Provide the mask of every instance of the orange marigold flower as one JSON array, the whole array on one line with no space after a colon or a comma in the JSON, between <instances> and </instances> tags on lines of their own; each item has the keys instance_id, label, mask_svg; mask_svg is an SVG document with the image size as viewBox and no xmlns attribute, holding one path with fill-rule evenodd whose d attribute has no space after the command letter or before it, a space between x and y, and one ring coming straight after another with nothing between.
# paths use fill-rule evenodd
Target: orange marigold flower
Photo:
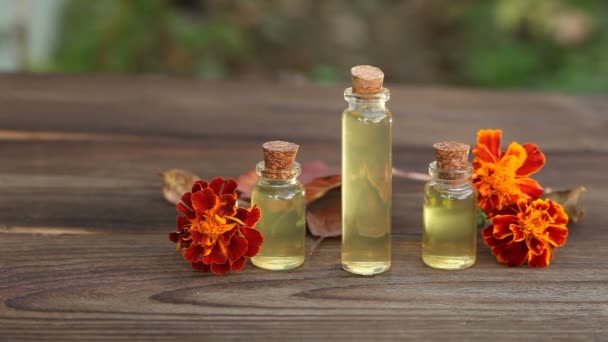
<instances>
[{"instance_id":1,"label":"orange marigold flower","mask_svg":"<svg viewBox=\"0 0 608 342\"><path fill-rule=\"evenodd\" d=\"M545 267L549 265L553 256L553 252L556 248L565 245L568 234L568 216L561 205L550 200L538 199L531 201L523 198L518 200L516 205L509 206L498 212L492 219L492 224L483 229L482 233L485 244L491 247L492 253L496 256L498 261L509 266L519 266L527 262L530 267Z\"/></svg>"},{"instance_id":2,"label":"orange marigold flower","mask_svg":"<svg viewBox=\"0 0 608 342\"><path fill-rule=\"evenodd\" d=\"M226 180L219 177L209 182L201 180L194 183L192 191L184 194L177 206L177 210L183 214L177 217L177 231L170 234L169 239L177 244L177 250L182 250L184 258L189 261L194 268L216 274L223 274L233 271L239 271L244 268L247 257L253 257L258 253L264 237L254 227L261 217L260 209L255 206L250 209L237 207L236 183L233 179Z\"/></svg>"},{"instance_id":3,"label":"orange marigold flower","mask_svg":"<svg viewBox=\"0 0 608 342\"><path fill-rule=\"evenodd\" d=\"M515 203L522 197L533 200L538 198L544 193L543 189L538 182L528 177L541 169L545 163L545 157L536 144L527 144L521 145L516 142L511 143L506 152L501 152L501 144L502 130L479 130L477 144L473 151L475 158L473 162L474 172L472 179L478 190L478 205L487 215L492 216L494 211Z\"/></svg>"}]
</instances>

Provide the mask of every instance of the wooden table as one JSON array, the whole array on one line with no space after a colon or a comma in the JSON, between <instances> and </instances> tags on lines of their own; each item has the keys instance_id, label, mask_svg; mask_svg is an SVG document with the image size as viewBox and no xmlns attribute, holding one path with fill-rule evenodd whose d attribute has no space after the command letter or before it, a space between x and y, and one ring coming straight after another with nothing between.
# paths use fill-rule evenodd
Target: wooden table
<instances>
[{"instance_id":1,"label":"wooden table","mask_svg":"<svg viewBox=\"0 0 608 342\"><path fill-rule=\"evenodd\" d=\"M549 158L538 178L545 186L564 187L582 184L590 188L585 198L586 223L572 226L568 242L548 269L507 268L497 263L480 239L477 266L461 272L443 272L424 267L419 259L421 230L421 183L400 179L394 181L393 267L389 272L373 277L359 277L340 270L339 240L327 240L302 268L286 272L269 272L248 265L243 272L224 276L203 275L191 269L166 236L174 227L176 210L161 197L159 171L175 167L189 169L208 179L214 176L236 177L261 159L260 143L270 139L287 139L301 144L300 161L320 159L338 167L340 160L340 113L346 104L342 98L343 87L302 86L265 83L199 82L159 78L87 77L0 75L0 338L4 340L86 340L186 338L202 341L222 339L254 340L321 339L387 340L400 338L458 340L550 340L608 340L608 175L608 102L605 98L439 88L393 86L390 105L395 115L394 161L397 168L424 172L433 157L431 143L447 138L474 143L479 128L503 128L506 140L537 141Z\"/></svg>"}]
</instances>

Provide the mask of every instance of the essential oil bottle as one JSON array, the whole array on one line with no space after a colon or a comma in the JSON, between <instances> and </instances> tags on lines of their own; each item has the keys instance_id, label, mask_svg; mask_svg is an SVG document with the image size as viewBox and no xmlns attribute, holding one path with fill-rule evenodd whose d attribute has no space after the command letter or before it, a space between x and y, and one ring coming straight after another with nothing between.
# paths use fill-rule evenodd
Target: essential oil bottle
<instances>
[{"instance_id":1,"label":"essential oil bottle","mask_svg":"<svg viewBox=\"0 0 608 342\"><path fill-rule=\"evenodd\" d=\"M253 189L251 198L252 202L260 208L262 216L256 227L264 237L264 241L258 254L251 259L253 264L260 268L271 270L286 270L295 268L303 264L305 257L305 212L306 204L304 187L297 179L301 172L300 165L295 160L299 146L289 142L277 141L263 143L264 160L258 163L256 168L257 174L261 177Z\"/></svg>"},{"instance_id":2,"label":"essential oil bottle","mask_svg":"<svg viewBox=\"0 0 608 342\"><path fill-rule=\"evenodd\" d=\"M348 272L364 275L371 275L383 272L391 267L391 225L392 203L392 115L385 105L389 98L389 90L382 87L384 75L381 70L372 66L362 65L351 68L352 87L345 90L344 96L349 106L342 114L342 250L342 267Z\"/></svg>"},{"instance_id":3,"label":"essential oil bottle","mask_svg":"<svg viewBox=\"0 0 608 342\"><path fill-rule=\"evenodd\" d=\"M422 260L428 267L447 270L466 269L476 262L477 212L476 202L477 192L470 179L472 171L472 166L468 161L469 145L456 142L441 142L433 145L435 150L436 160L429 165L429 172L433 179L425 185L423 211Z\"/></svg>"}]
</instances>

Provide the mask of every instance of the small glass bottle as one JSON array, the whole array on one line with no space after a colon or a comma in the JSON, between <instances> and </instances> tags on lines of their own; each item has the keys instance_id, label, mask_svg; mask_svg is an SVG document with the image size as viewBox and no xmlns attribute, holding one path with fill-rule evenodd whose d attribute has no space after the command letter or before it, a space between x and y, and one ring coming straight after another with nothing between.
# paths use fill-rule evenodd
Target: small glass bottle
<instances>
[{"instance_id":1,"label":"small glass bottle","mask_svg":"<svg viewBox=\"0 0 608 342\"><path fill-rule=\"evenodd\" d=\"M366 275L381 273L389 269L391 265L391 225L392 201L392 115L385 105L389 98L389 90L382 87L384 73L375 67L365 65L352 68L352 87L345 90L344 96L349 106L343 113L342 118L342 250L341 254L342 266L346 271L357 274Z\"/></svg>"},{"instance_id":2,"label":"small glass bottle","mask_svg":"<svg viewBox=\"0 0 608 342\"><path fill-rule=\"evenodd\" d=\"M477 215L477 192L471 181L472 167L468 161L469 145L455 142L441 142L434 145L436 160L429 165L429 173L434 178L426 184L424 192L422 245L422 260L428 267L447 270L465 269L473 265L476 261Z\"/></svg>"},{"instance_id":3,"label":"small glass bottle","mask_svg":"<svg viewBox=\"0 0 608 342\"><path fill-rule=\"evenodd\" d=\"M295 268L303 264L305 257L305 215L306 203L304 187L297 179L301 172L300 164L294 161L299 145L282 141L272 141L263 144L264 160L258 163L256 168L257 174L261 177L252 192L251 201L260 208L262 215L256 227L264 237L264 241L258 254L251 259L253 264L260 268L272 270L286 270Z\"/></svg>"}]
</instances>

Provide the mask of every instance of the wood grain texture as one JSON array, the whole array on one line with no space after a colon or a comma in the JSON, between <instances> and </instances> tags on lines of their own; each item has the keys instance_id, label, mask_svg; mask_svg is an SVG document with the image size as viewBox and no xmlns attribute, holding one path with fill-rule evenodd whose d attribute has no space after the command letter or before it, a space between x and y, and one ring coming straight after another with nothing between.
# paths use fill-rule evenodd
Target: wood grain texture
<instances>
[{"instance_id":1,"label":"wood grain texture","mask_svg":"<svg viewBox=\"0 0 608 342\"><path fill-rule=\"evenodd\" d=\"M286 139L300 144L299 161L320 159L339 166L340 113L344 106L342 88L268 84L204 83L173 79L145 78L2 75L0 83L0 340L162 340L166 339L213 340L515 340L608 341L608 236L606 171L608 167L608 101L601 98L437 88L392 87L391 108L395 115L395 167L424 172L433 155L432 142L455 139L474 144L477 128L503 128L506 140L535 141L547 152L548 163L537 179L551 187L586 185L590 191L585 194L586 222L572 227L569 240L548 269L506 268L499 264L480 241L477 266L461 272L444 272L425 268L419 260L422 184L397 178L394 184L393 268L388 272L374 277L358 277L342 271L339 264L339 241L330 239L301 268L286 272L266 272L249 265L243 272L226 276L211 276L191 270L166 237L174 224L175 210L162 199L159 171L177 166L209 178L218 175L236 177L261 159L260 143L268 140Z\"/></svg>"}]
</instances>

